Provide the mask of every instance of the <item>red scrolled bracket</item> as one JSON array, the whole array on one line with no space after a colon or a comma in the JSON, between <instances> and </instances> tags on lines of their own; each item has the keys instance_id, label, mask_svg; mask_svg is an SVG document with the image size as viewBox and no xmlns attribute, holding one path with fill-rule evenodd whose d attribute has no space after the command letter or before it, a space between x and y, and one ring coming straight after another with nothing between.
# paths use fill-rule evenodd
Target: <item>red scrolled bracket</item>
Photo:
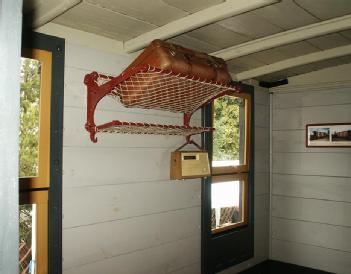
<instances>
[{"instance_id":1,"label":"red scrolled bracket","mask_svg":"<svg viewBox=\"0 0 351 274\"><path fill-rule=\"evenodd\" d=\"M96 82L99 76L97 72L93 72L91 73L86 75L84 79L84 83L87 87L87 121L85 125L85 129L90 133L90 138L92 142L96 143L97 141L96 134L97 130L96 125L94 119L94 115L96 107L98 103L105 95L101 93L98 85L97 82Z\"/></svg>"},{"instance_id":2,"label":"red scrolled bracket","mask_svg":"<svg viewBox=\"0 0 351 274\"><path fill-rule=\"evenodd\" d=\"M183 122L184 126L185 126L189 127L190 121L193 113L184 113L183 118ZM186 136L186 144L190 144L192 142L191 139L191 135L187 135L189 136Z\"/></svg>"}]
</instances>

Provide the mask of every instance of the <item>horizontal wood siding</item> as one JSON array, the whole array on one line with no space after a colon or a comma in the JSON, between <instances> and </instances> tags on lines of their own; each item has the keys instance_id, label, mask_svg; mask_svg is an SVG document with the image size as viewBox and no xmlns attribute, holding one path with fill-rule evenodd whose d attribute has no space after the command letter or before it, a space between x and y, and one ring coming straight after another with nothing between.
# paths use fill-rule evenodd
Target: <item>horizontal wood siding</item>
<instances>
[{"instance_id":1,"label":"horizontal wood siding","mask_svg":"<svg viewBox=\"0 0 351 274\"><path fill-rule=\"evenodd\" d=\"M86 89L83 83L84 75L93 71L116 76L134 59L127 55L114 55L72 44L67 41L66 48L64 128L63 191L63 262L64 274L157 273L192 274L200 273L200 249L201 187L199 179L180 181L169 181L170 152L183 143L184 138L175 136L128 135L120 134L97 134L98 142L93 144L84 128L86 117ZM235 269L243 269L268 258L269 164L269 96L265 89L258 89L256 93L255 109L256 113L256 136L255 209L255 258ZM104 123L115 119L170 124L182 124L182 115L169 112L124 108L112 98L105 98L99 103L96 115L96 123ZM198 112L193 115L192 125L201 125L201 114ZM201 138L195 137L199 142Z\"/></svg>"},{"instance_id":2,"label":"horizontal wood siding","mask_svg":"<svg viewBox=\"0 0 351 274\"><path fill-rule=\"evenodd\" d=\"M337 273L350 273L351 267L351 148L305 148L305 125L311 123L334 123L351 122L351 85L339 87L326 88L322 86L311 91L307 88L299 87L298 91L281 89L273 95L273 151L272 228L272 259Z\"/></svg>"},{"instance_id":3,"label":"horizontal wood siding","mask_svg":"<svg viewBox=\"0 0 351 274\"><path fill-rule=\"evenodd\" d=\"M86 89L83 83L84 75L93 71L116 76L134 59L129 55L114 55L68 43L66 45L64 130L63 221L63 266L65 274L128 273L200 273L200 249L201 187L199 179L183 181L169 181L170 152L179 146L184 141L183 137L110 134L98 134L98 143L93 144L84 128L86 117ZM96 122L101 123L117 120L171 124L182 124L182 115L161 111L124 108L112 98L104 98L97 107ZM198 111L192 121L193 125L200 125L201 117Z\"/></svg>"}]
</instances>

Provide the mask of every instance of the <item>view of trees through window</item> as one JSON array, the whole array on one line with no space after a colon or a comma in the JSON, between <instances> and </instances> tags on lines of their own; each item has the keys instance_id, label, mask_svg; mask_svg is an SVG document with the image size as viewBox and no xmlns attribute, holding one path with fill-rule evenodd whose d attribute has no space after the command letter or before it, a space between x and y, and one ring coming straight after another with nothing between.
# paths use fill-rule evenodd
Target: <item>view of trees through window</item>
<instances>
[{"instance_id":1,"label":"view of trees through window","mask_svg":"<svg viewBox=\"0 0 351 274\"><path fill-rule=\"evenodd\" d=\"M231 161L233 165L238 165L240 157L240 108L243 103L243 99L237 97L231 96L224 96L215 100L214 102L213 125L215 129L213 137L213 161L219 161L226 162Z\"/></svg>"},{"instance_id":2,"label":"view of trees through window","mask_svg":"<svg viewBox=\"0 0 351 274\"><path fill-rule=\"evenodd\" d=\"M33 237L32 233L34 233L33 228L33 212L35 215L35 210L33 210L33 205L29 204L23 204L25 205L20 205L19 210L19 274L33 273L33 265L32 260L33 250L32 241Z\"/></svg>"},{"instance_id":3,"label":"view of trees through window","mask_svg":"<svg viewBox=\"0 0 351 274\"><path fill-rule=\"evenodd\" d=\"M19 177L34 177L38 175L39 149L39 118L40 110L39 106L40 102L40 87L41 65L39 61L27 58L22 58L21 63L20 103L20 125L19 148ZM36 246L32 239L35 239L35 234L33 220L35 220L35 205L29 204L24 204L19 207L19 274L34 273L33 252Z\"/></svg>"},{"instance_id":4,"label":"view of trees through window","mask_svg":"<svg viewBox=\"0 0 351 274\"><path fill-rule=\"evenodd\" d=\"M20 111L20 160L19 177L30 177L38 175L39 137L39 118L40 84L41 66L39 61L27 58L22 58L21 67Z\"/></svg>"}]
</instances>

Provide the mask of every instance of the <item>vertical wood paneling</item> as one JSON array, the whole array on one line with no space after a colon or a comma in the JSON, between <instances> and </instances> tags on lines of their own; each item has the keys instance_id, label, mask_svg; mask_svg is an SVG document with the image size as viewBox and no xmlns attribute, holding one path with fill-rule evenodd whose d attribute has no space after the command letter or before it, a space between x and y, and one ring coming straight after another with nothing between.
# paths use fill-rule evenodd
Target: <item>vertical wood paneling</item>
<instances>
[{"instance_id":1,"label":"vertical wood paneling","mask_svg":"<svg viewBox=\"0 0 351 274\"><path fill-rule=\"evenodd\" d=\"M351 97L350 88L344 85L338 89L335 85L332 89L320 87L319 91L316 87L311 91L299 87L299 91L279 92L273 95L273 204L272 213L273 217L272 228L272 258L278 260L337 273L350 273L351 265L350 249L351 225L351 148L305 148L305 126L309 123L339 123L351 121ZM335 73L335 78L339 76Z\"/></svg>"}]
</instances>

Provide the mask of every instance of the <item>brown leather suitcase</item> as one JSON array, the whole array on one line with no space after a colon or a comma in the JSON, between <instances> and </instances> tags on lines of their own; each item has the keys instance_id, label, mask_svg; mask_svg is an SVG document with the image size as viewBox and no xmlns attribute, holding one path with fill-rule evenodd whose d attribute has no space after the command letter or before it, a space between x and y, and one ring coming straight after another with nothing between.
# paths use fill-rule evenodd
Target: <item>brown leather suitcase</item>
<instances>
[{"instance_id":1,"label":"brown leather suitcase","mask_svg":"<svg viewBox=\"0 0 351 274\"><path fill-rule=\"evenodd\" d=\"M149 65L164 70L170 70L176 73L186 74L198 77L202 80L206 80L218 82L222 84L227 84L231 81L231 77L227 70L227 66L224 60L216 57L211 56L205 53L196 52L178 45L169 43L158 39L151 42L149 46L136 58L128 68L140 65Z\"/></svg>"},{"instance_id":2,"label":"brown leather suitcase","mask_svg":"<svg viewBox=\"0 0 351 274\"><path fill-rule=\"evenodd\" d=\"M231 81L231 77L227 69L226 62L222 59L211 56L205 53L198 52L173 44L157 39L150 43L150 44L132 63L126 70L126 71L131 68L144 65L148 65L163 70L169 70L175 73L179 73L192 76L197 79L216 82L222 84L227 84ZM138 101L143 92L143 88L146 90L148 85L153 83L146 83L144 82L142 86L138 87L133 93L127 86L124 91L122 86L120 91L123 93L128 93L128 96L121 97L121 101L124 105L129 106L138 105Z\"/></svg>"}]
</instances>

